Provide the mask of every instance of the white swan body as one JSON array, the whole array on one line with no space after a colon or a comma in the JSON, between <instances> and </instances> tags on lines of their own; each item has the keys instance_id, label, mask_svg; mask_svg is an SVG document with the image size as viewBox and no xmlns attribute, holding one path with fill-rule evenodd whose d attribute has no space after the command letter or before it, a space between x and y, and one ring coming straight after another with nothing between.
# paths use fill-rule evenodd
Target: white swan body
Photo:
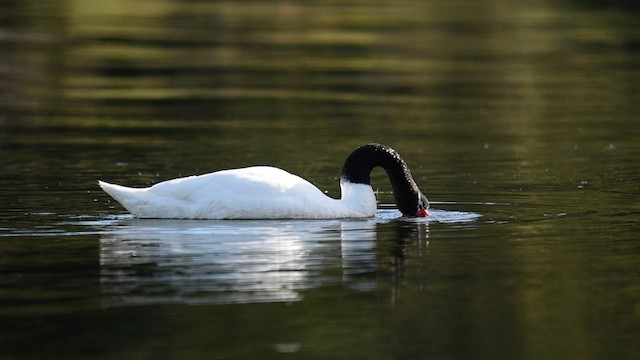
<instances>
[{"instance_id":1,"label":"white swan body","mask_svg":"<svg viewBox=\"0 0 640 360\"><path fill-rule=\"evenodd\" d=\"M220 171L202 175L186 177L162 182L147 188L130 188L98 181L99 186L138 218L188 219L303 219L356 218L373 217L376 211L376 199L370 184L370 171L377 166L383 167L389 176L398 208L405 216L428 216L428 200L417 187L405 162L395 150L380 144L366 144L353 151L347 158L343 166L340 184L341 188L341 199L334 199L329 197L305 179L274 167L260 166Z\"/></svg>"},{"instance_id":2,"label":"white swan body","mask_svg":"<svg viewBox=\"0 0 640 360\"><path fill-rule=\"evenodd\" d=\"M99 181L101 188L119 202L133 215L140 218L191 219L276 219L281 218L294 219L361 218L374 216L376 211L376 198L370 185L351 183L345 180L341 181L342 199L334 199L325 195L322 191L303 178L274 167L258 166L252 167L220 171L202 175L186 177L162 182L147 188L130 188Z\"/></svg>"}]
</instances>

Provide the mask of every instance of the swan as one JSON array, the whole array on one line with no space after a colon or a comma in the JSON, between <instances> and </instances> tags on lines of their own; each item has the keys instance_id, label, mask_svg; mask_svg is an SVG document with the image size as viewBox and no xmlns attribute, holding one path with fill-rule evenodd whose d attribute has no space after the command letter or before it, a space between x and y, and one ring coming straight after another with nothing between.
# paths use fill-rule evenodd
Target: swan
<instances>
[{"instance_id":1,"label":"swan","mask_svg":"<svg viewBox=\"0 0 640 360\"><path fill-rule=\"evenodd\" d=\"M398 208L405 216L416 217L428 216L429 202L417 186L407 165L398 152L388 146L374 143L361 146L352 152L345 161L340 179L341 199L330 198L307 180L278 168L267 166L257 166L227 170L164 181L147 188L133 188L112 184L99 180L98 185L136 218L180 219L325 219L374 217L376 210L376 198L370 183L370 171L377 166L382 167L389 176Z\"/></svg>"}]
</instances>

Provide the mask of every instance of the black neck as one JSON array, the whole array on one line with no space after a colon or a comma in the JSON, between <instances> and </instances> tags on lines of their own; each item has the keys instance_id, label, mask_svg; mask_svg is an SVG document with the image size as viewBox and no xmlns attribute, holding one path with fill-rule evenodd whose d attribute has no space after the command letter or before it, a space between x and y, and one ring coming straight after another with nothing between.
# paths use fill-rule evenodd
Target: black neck
<instances>
[{"instance_id":1,"label":"black neck","mask_svg":"<svg viewBox=\"0 0 640 360\"><path fill-rule=\"evenodd\" d=\"M342 178L347 181L353 183L370 185L370 173L374 167L379 166L383 168L389 176L393 190L396 203L401 212L408 214L414 214L416 206L416 198L421 193L414 180L407 165L398 152L391 148L380 144L368 144L360 147L350 154L346 160L342 172Z\"/></svg>"}]
</instances>

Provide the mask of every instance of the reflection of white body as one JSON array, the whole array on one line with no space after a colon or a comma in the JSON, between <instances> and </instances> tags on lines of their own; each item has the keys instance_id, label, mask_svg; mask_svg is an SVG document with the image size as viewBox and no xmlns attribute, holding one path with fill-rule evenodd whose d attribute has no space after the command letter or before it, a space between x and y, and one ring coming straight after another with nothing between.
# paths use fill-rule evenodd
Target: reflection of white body
<instances>
[{"instance_id":1,"label":"reflection of white body","mask_svg":"<svg viewBox=\"0 0 640 360\"><path fill-rule=\"evenodd\" d=\"M99 182L101 187L135 216L141 218L205 219L273 219L294 218L317 219L373 217L376 210L376 199L371 186L366 184L354 184L345 180L341 181L342 199L330 198L308 181L278 168L263 166L219 171L213 173L176 179L162 182L148 188L137 189Z\"/></svg>"},{"instance_id":2,"label":"reflection of white body","mask_svg":"<svg viewBox=\"0 0 640 360\"><path fill-rule=\"evenodd\" d=\"M134 220L111 227L102 233L100 244L100 276L105 305L130 305L150 303L222 303L296 301L301 298L299 291L320 286L328 282L346 282L351 286L362 288L357 279L345 275L376 271L375 238L376 220L368 220L284 221L193 221ZM337 263L342 263L343 275L331 276Z\"/></svg>"},{"instance_id":3,"label":"reflection of white body","mask_svg":"<svg viewBox=\"0 0 640 360\"><path fill-rule=\"evenodd\" d=\"M341 246L342 266L345 275L369 273L375 270L376 260L375 248L377 235L375 226L372 226L372 221L343 221L341 224Z\"/></svg>"},{"instance_id":4,"label":"reflection of white body","mask_svg":"<svg viewBox=\"0 0 640 360\"><path fill-rule=\"evenodd\" d=\"M100 228L100 281L104 305L132 305L152 303L222 303L296 301L301 298L300 291L340 281L352 289L369 290L376 287L375 277L367 276L379 270L377 245L378 239L377 227L381 223L395 221L401 216L399 211L378 211L375 219L305 221L301 220L218 221L124 220L94 224ZM435 210L428 220L432 221L472 223L478 214ZM415 221L419 238L424 239L427 235L425 221Z\"/></svg>"}]
</instances>

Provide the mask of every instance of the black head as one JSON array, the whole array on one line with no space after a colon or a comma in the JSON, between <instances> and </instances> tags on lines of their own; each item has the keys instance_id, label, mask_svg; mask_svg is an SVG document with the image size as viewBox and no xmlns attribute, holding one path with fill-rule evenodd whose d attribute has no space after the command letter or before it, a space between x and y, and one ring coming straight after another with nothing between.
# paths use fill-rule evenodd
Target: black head
<instances>
[{"instance_id":1,"label":"black head","mask_svg":"<svg viewBox=\"0 0 640 360\"><path fill-rule=\"evenodd\" d=\"M420 192L417 197L417 208L416 212L414 216L423 217L429 216L429 211L428 213L429 206L429 202L427 198Z\"/></svg>"},{"instance_id":2,"label":"black head","mask_svg":"<svg viewBox=\"0 0 640 360\"><path fill-rule=\"evenodd\" d=\"M402 212L404 216L413 217L424 217L429 216L429 202L425 195L419 190L412 178L408 183L409 187L399 188L394 187L394 195L398 209Z\"/></svg>"}]
</instances>

